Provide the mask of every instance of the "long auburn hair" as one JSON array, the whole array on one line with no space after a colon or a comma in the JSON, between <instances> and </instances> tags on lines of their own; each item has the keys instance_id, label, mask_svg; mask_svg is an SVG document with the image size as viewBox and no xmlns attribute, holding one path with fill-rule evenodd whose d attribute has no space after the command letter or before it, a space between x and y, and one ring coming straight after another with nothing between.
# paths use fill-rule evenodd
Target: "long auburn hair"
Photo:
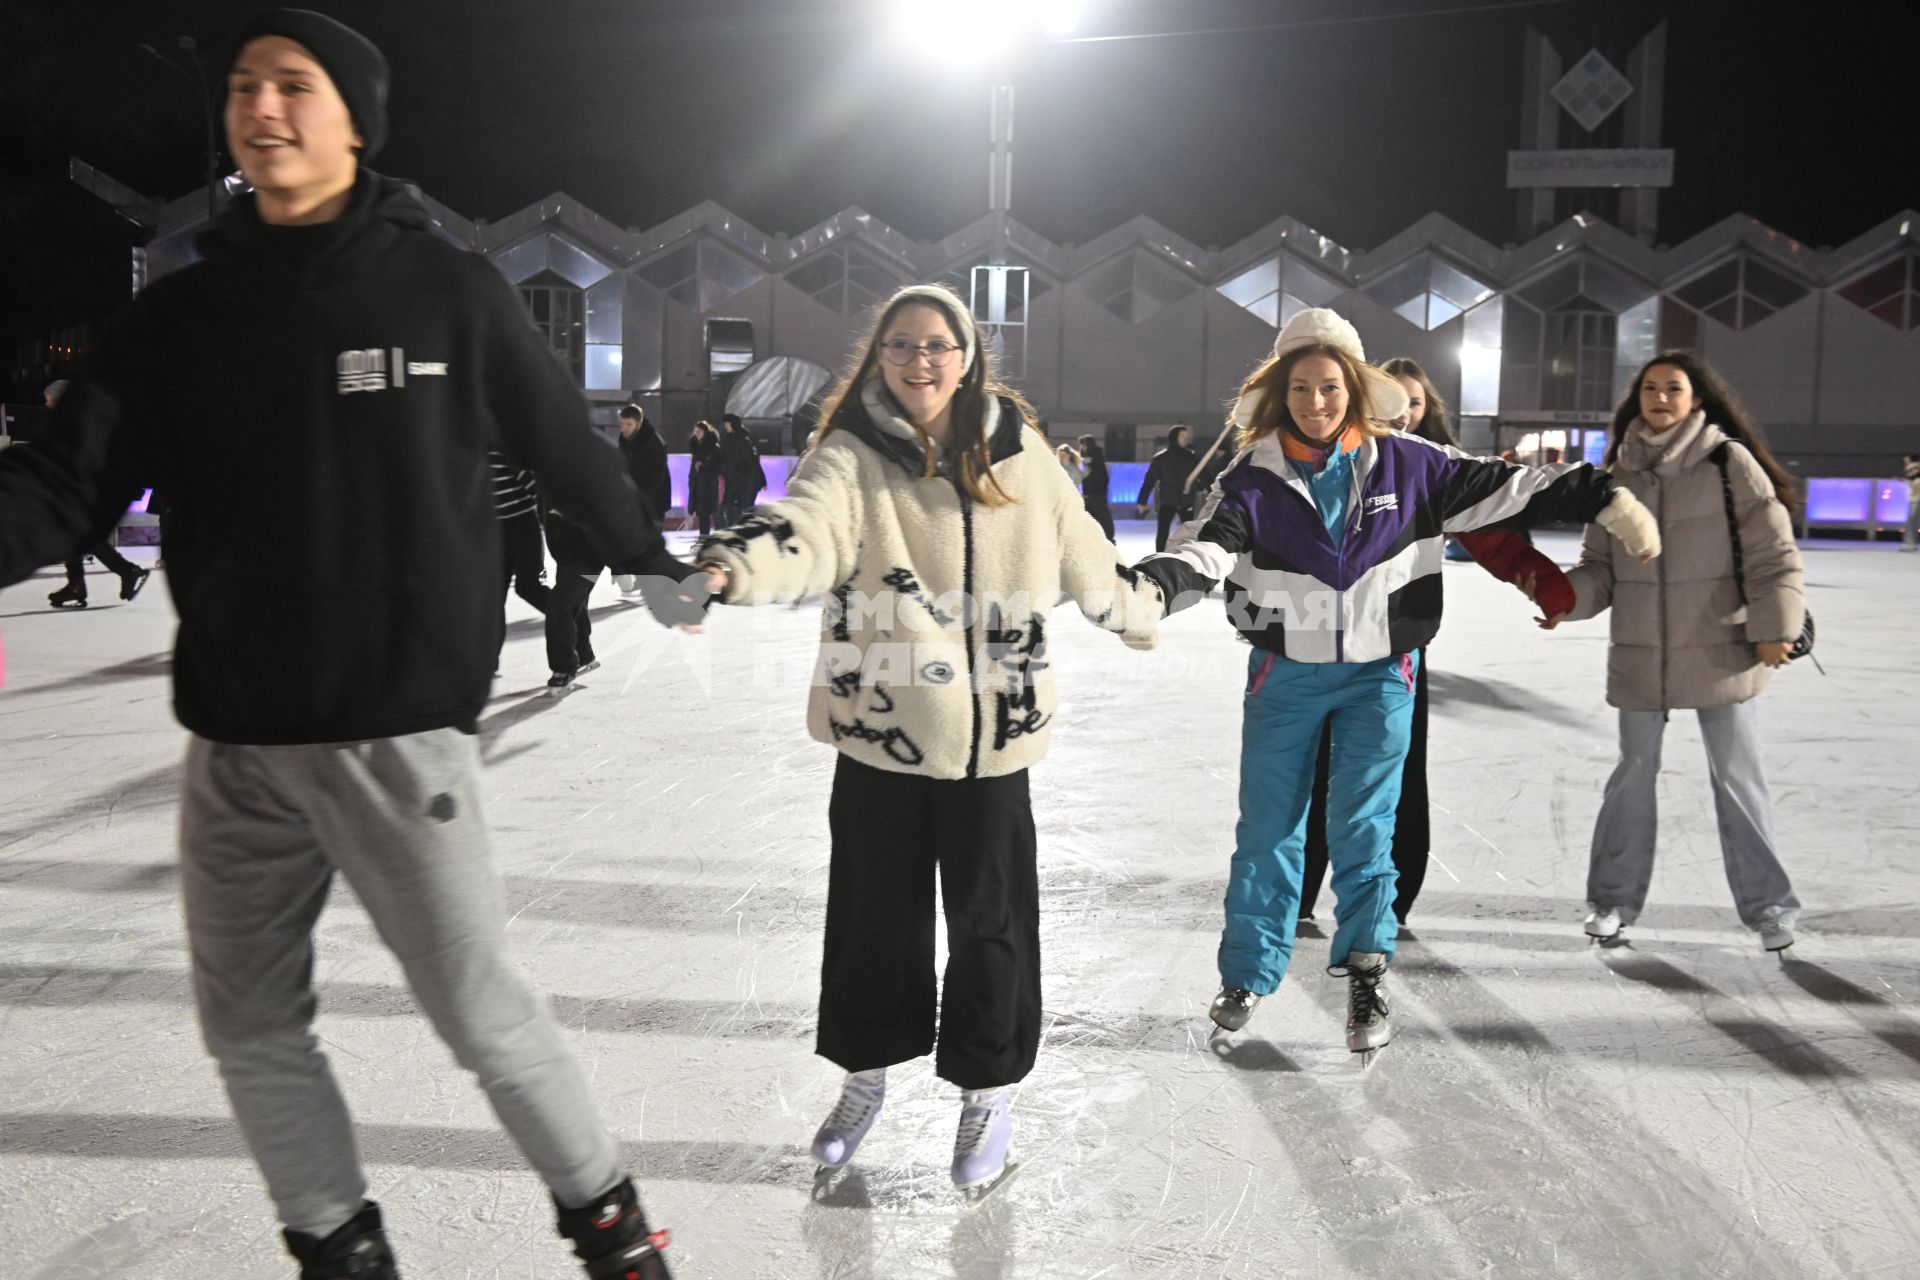
<instances>
[{"instance_id":1,"label":"long auburn hair","mask_svg":"<svg viewBox=\"0 0 1920 1280\"><path fill-rule=\"evenodd\" d=\"M1250 425L1240 428L1236 440L1236 449L1245 450L1268 435L1283 432L1303 442L1320 445L1304 435L1292 418L1286 402L1286 391L1293 367L1303 359L1315 355L1331 358L1340 368L1349 396L1347 416L1340 426L1343 433L1349 426L1373 437L1389 435L1393 429L1373 423L1371 402L1357 362L1346 352L1330 344L1315 342L1266 359L1244 382L1239 393L1242 398L1257 392L1259 396Z\"/></svg>"},{"instance_id":2,"label":"long auburn hair","mask_svg":"<svg viewBox=\"0 0 1920 1280\"><path fill-rule=\"evenodd\" d=\"M993 371L991 354L986 344L976 341L973 365L963 374L951 404L951 425L945 445L937 445L921 427L902 414L920 442L926 462L921 477L931 478L942 463L974 501L988 507L1016 502L993 475L984 421L989 396L1011 401L1024 424L1032 427L1038 418L1028 401L1000 382ZM896 295L879 313L860 339L848 367L822 400L817 417L817 443L823 441L840 426L841 413L859 409L859 393L868 383L881 378L879 342L896 316L908 306L929 306L941 312L955 339L969 333L965 308L958 297L942 286L927 286L918 291Z\"/></svg>"},{"instance_id":3,"label":"long auburn hair","mask_svg":"<svg viewBox=\"0 0 1920 1280\"><path fill-rule=\"evenodd\" d=\"M1425 403L1424 415L1418 423L1410 423L1407 431L1437 444L1457 446L1459 441L1452 431L1446 404L1421 366L1410 358L1396 357L1379 366L1388 375L1413 381L1420 386Z\"/></svg>"},{"instance_id":4,"label":"long auburn hair","mask_svg":"<svg viewBox=\"0 0 1920 1280\"><path fill-rule=\"evenodd\" d=\"M1616 461L1628 431L1640 414L1639 391L1651 369L1664 365L1677 368L1687 375L1707 422L1717 427L1731 439L1739 442L1752 454L1773 486L1775 496L1792 515L1799 511L1799 496L1793 479L1770 452L1760 428L1722 378L1708 365L1692 353L1676 351L1658 354L1641 367L1613 416L1605 462L1609 467Z\"/></svg>"}]
</instances>

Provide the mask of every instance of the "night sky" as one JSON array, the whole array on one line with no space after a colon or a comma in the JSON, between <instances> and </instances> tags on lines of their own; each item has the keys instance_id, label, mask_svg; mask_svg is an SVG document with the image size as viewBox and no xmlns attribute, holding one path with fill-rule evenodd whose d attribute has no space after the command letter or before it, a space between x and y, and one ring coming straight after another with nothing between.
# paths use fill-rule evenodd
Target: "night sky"
<instances>
[{"instance_id":1,"label":"night sky","mask_svg":"<svg viewBox=\"0 0 1920 1280\"><path fill-rule=\"evenodd\" d=\"M1920 200L1913 155L1910 45L1885 24L1895 6L1835 4L1816 10L1705 0L1504 4L1497 0L1084 0L1078 35L1158 34L1156 39L1033 44L1012 58L1018 93L1014 215L1049 238L1081 243L1142 212L1201 245L1224 246L1287 213L1354 249L1368 249L1433 210L1496 242L1512 240L1513 200L1504 187L1505 150L1518 144L1522 34L1529 23L1551 35L1569 61L1594 44L1617 59L1664 15L1669 19L1666 144L1677 149L1676 184L1663 198L1660 239L1674 243L1738 211L1813 245L1839 244ZM316 5L379 42L394 68L392 141L374 167L414 180L458 212L492 220L562 189L621 225L649 226L710 197L766 231L796 232L851 204L919 239L945 236L984 212L987 70L931 66L883 40L885 0L336 0ZM11 342L108 311L125 296L131 228L64 179L66 157L77 156L148 196L177 197L201 183L201 114L191 82L137 47L143 41L170 52L182 33L213 49L254 4L225 0L0 0L0 339ZM917 6L930 41L953 29L968 0Z\"/></svg>"}]
</instances>

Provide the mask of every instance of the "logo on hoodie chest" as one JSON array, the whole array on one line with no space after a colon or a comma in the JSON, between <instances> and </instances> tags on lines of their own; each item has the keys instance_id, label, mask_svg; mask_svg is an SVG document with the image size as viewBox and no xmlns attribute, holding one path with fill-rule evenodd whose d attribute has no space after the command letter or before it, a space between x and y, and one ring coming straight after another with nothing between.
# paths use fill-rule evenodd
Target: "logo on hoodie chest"
<instances>
[{"instance_id":1,"label":"logo on hoodie chest","mask_svg":"<svg viewBox=\"0 0 1920 1280\"><path fill-rule=\"evenodd\" d=\"M409 377L444 377L448 375L447 362L407 361L403 347L344 350L336 356L337 390L342 395L404 388Z\"/></svg>"}]
</instances>

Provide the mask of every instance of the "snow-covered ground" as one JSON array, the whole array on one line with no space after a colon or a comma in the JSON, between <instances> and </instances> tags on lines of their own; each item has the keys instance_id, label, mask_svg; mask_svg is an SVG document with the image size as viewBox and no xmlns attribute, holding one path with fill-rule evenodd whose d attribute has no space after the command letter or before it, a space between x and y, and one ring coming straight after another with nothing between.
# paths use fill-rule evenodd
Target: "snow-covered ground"
<instances>
[{"instance_id":1,"label":"snow-covered ground","mask_svg":"<svg viewBox=\"0 0 1920 1280\"><path fill-rule=\"evenodd\" d=\"M1205 1045L1220 892L1231 843L1243 654L1213 604L1177 617L1147 655L1065 617L1052 631L1063 703L1050 756L1035 771L1044 913L1046 1034L1038 1064L1015 1100L1017 1178L983 1206L964 1208L946 1179L958 1099L922 1062L898 1071L886 1113L851 1170L816 1200L805 1145L836 1094L837 1071L811 1054L832 752L805 737L802 714L815 610L721 611L701 638L665 633L603 585L594 602L603 668L567 699L546 698L538 624L516 599L506 669L483 725L491 808L519 957L572 1031L682 1277L1884 1277L1920 1275L1920 889L1914 637L1920 636L1920 562L1882 546L1819 544L1805 554L1828 676L1796 663L1765 696L1779 835L1806 912L1801 941L1783 964L1738 928L1723 879L1697 726L1678 715L1669 732L1654 899L1628 947L1598 951L1580 933L1586 843L1615 740L1602 689L1605 621L1537 632L1525 601L1469 564L1447 566L1448 624L1432 649L1434 864L1394 971L1396 1041L1361 1075L1342 1044L1344 982L1323 976L1324 941L1303 940L1292 975L1226 1061ZM174 792L184 735L168 711L169 602L160 580L132 607L112 607L106 578L84 614L47 612L45 576L0 594L8 677L0 718L0 1273L38 1280L288 1277L293 1272L193 1025L174 878ZM342 889L320 925L321 1033L362 1124L365 1157L408 1278L577 1276L553 1230L547 1198L417 1013L364 916ZM1151 533L1132 523L1121 536L1130 557Z\"/></svg>"}]
</instances>

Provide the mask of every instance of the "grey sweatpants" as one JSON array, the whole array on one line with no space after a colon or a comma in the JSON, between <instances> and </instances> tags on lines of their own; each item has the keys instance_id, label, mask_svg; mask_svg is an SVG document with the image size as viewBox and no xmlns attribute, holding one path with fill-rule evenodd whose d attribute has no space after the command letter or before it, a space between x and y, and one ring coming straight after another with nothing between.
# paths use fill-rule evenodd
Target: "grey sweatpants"
<instances>
[{"instance_id":1,"label":"grey sweatpants","mask_svg":"<svg viewBox=\"0 0 1920 1280\"><path fill-rule=\"evenodd\" d=\"M346 1104L311 1030L315 1009L312 932L336 870L345 878L401 964L419 1006L463 1067L475 1074L503 1125L557 1198L569 1207L586 1203L620 1180L615 1146L590 1096L585 1076L541 998L507 958L503 891L479 801L477 748L473 736L446 729L404 737L328 745L242 746L190 739L182 789L181 848L184 902L195 992L205 1044L218 1063L238 1123L286 1227L324 1236L358 1211L367 1189Z\"/></svg>"},{"instance_id":2,"label":"grey sweatpants","mask_svg":"<svg viewBox=\"0 0 1920 1280\"><path fill-rule=\"evenodd\" d=\"M1725 870L1741 921L1755 930L1768 918L1783 917L1791 924L1801 905L1779 860L1771 822L1771 801L1762 763L1756 699L1697 712L1708 759L1709 773ZM1588 902L1598 909L1615 908L1626 923L1636 919L1646 904L1653 866L1657 829L1656 786L1667 712L1623 709L1619 711L1620 759L1607 783L1593 838L1587 892Z\"/></svg>"}]
</instances>

